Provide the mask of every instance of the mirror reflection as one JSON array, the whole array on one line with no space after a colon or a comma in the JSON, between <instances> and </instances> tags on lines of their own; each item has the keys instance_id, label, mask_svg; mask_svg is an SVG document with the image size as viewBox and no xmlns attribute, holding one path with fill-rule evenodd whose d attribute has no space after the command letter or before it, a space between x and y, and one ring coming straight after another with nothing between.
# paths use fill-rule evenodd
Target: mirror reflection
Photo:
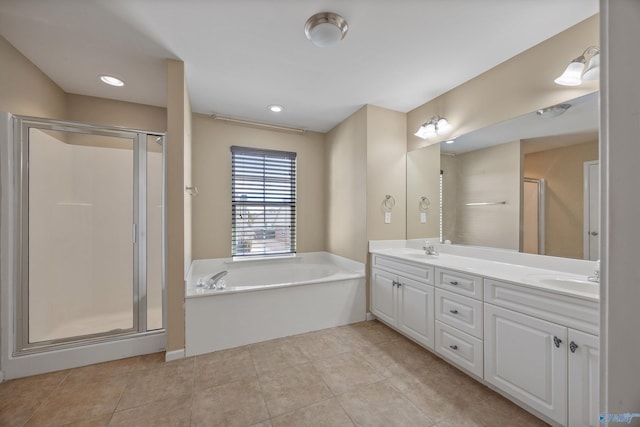
<instances>
[{"instance_id":1,"label":"mirror reflection","mask_svg":"<svg viewBox=\"0 0 640 427\"><path fill-rule=\"evenodd\" d=\"M461 136L451 143L443 142L439 146L440 190L440 239L458 244L494 247L536 254L583 259L598 259L599 220L598 93L596 92L567 102L541 110ZM438 155L432 146L408 153L408 189L433 184L417 183L416 168L413 164L433 169L435 165L433 157ZM410 223L414 218L408 218L408 238L433 237L433 232L423 235L412 234ZM421 150L428 150L432 153L428 156Z\"/></svg>"}]
</instances>

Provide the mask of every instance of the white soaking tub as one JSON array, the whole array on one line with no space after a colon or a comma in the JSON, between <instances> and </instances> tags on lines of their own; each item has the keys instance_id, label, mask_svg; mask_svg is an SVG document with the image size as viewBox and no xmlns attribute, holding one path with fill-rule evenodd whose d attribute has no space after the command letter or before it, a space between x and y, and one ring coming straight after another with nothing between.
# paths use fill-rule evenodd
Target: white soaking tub
<instances>
[{"instance_id":1,"label":"white soaking tub","mask_svg":"<svg viewBox=\"0 0 640 427\"><path fill-rule=\"evenodd\" d=\"M365 265L325 252L299 254L294 257L235 261L228 259L197 260L192 263L186 278L186 334L185 355L190 356L331 327L364 321L366 316ZM208 289L199 285L213 275L224 271L228 273L217 282L224 285L224 289Z\"/></svg>"}]
</instances>

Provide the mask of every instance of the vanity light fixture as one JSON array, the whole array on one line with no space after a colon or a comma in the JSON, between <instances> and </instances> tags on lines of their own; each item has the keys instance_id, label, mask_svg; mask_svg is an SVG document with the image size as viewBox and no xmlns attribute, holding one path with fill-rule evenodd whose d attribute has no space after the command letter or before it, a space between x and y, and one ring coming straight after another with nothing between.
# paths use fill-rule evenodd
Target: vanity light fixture
<instances>
[{"instance_id":1,"label":"vanity light fixture","mask_svg":"<svg viewBox=\"0 0 640 427\"><path fill-rule=\"evenodd\" d=\"M267 106L267 108L268 110L275 113L279 113L283 111L284 109L284 107L280 105L274 104Z\"/></svg>"},{"instance_id":2,"label":"vanity light fixture","mask_svg":"<svg viewBox=\"0 0 640 427\"><path fill-rule=\"evenodd\" d=\"M307 21L305 25L305 32L306 36L312 43L318 47L327 47L335 45L342 40L346 36L348 29L347 21L341 16L332 12L322 12L312 15Z\"/></svg>"},{"instance_id":3,"label":"vanity light fixture","mask_svg":"<svg viewBox=\"0 0 640 427\"><path fill-rule=\"evenodd\" d=\"M425 139L433 138L439 135L443 135L451 129L451 126L448 122L446 118L439 116L434 116L426 122L422 124L414 135L419 137Z\"/></svg>"},{"instance_id":4,"label":"vanity light fixture","mask_svg":"<svg viewBox=\"0 0 640 427\"><path fill-rule=\"evenodd\" d=\"M536 113L539 117L544 118L552 118L557 117L565 113L572 105L564 102L563 104L559 104L537 110Z\"/></svg>"},{"instance_id":5,"label":"vanity light fixture","mask_svg":"<svg viewBox=\"0 0 640 427\"><path fill-rule=\"evenodd\" d=\"M125 85L124 81L116 77L109 75L100 75L100 80L104 83L113 86L117 87L121 87Z\"/></svg>"},{"instance_id":6,"label":"vanity light fixture","mask_svg":"<svg viewBox=\"0 0 640 427\"><path fill-rule=\"evenodd\" d=\"M599 52L599 48L595 46L590 46L578 57L572 60L563 73L563 74L554 80L556 84L567 86L577 86L582 84L583 80L595 80L599 78L599 67L600 61Z\"/></svg>"}]
</instances>

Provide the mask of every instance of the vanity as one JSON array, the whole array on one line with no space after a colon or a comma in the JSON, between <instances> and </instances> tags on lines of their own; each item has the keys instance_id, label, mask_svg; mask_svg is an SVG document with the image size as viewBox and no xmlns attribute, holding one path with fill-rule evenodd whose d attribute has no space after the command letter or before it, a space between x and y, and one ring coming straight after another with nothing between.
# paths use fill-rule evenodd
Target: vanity
<instances>
[{"instance_id":1,"label":"vanity","mask_svg":"<svg viewBox=\"0 0 640 427\"><path fill-rule=\"evenodd\" d=\"M599 285L587 279L592 263L580 260L563 260L482 248L463 248L456 245L440 245L440 255L428 255L418 248L374 246L370 246L371 261L370 282L371 311L378 319L546 421L561 426L598 426L599 378Z\"/></svg>"}]
</instances>

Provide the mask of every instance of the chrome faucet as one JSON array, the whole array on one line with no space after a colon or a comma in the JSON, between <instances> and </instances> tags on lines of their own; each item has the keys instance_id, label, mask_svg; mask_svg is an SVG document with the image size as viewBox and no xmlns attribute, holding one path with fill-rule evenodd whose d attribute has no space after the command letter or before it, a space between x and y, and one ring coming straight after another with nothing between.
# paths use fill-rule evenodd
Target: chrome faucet
<instances>
[{"instance_id":1,"label":"chrome faucet","mask_svg":"<svg viewBox=\"0 0 640 427\"><path fill-rule=\"evenodd\" d=\"M209 289L224 289L224 285L220 286L218 284L222 278L223 277L229 273L225 270L215 274L211 276L203 281L207 286L205 286Z\"/></svg>"},{"instance_id":2,"label":"chrome faucet","mask_svg":"<svg viewBox=\"0 0 640 427\"><path fill-rule=\"evenodd\" d=\"M437 249L436 249L434 245L431 245L429 241L425 241L425 245L423 246L423 250L425 250L426 255L439 255L439 253Z\"/></svg>"},{"instance_id":3,"label":"chrome faucet","mask_svg":"<svg viewBox=\"0 0 640 427\"><path fill-rule=\"evenodd\" d=\"M587 279L590 281L598 283L600 282L600 261L599 259L596 263L596 268L593 275L588 277Z\"/></svg>"}]
</instances>

